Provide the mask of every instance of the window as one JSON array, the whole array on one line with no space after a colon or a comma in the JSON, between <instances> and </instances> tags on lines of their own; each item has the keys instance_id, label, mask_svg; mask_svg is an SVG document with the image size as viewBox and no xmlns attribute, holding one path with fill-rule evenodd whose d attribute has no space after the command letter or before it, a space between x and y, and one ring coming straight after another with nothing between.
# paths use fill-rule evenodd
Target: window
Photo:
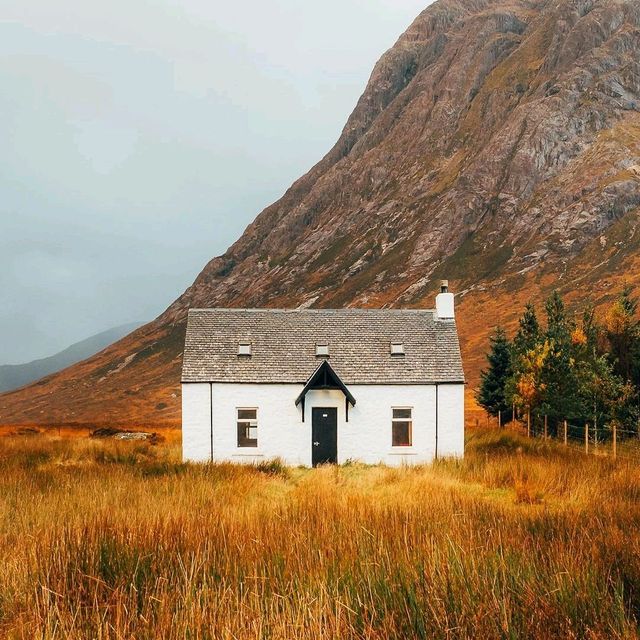
<instances>
[{"instance_id":1,"label":"window","mask_svg":"<svg viewBox=\"0 0 640 640\"><path fill-rule=\"evenodd\" d=\"M326 343L318 343L316 346L316 356L329 356L329 345Z\"/></svg>"},{"instance_id":2,"label":"window","mask_svg":"<svg viewBox=\"0 0 640 640\"><path fill-rule=\"evenodd\" d=\"M252 354L251 342L240 342L238 345L238 356L251 356Z\"/></svg>"},{"instance_id":3,"label":"window","mask_svg":"<svg viewBox=\"0 0 640 640\"><path fill-rule=\"evenodd\" d=\"M397 447L408 447L412 446L412 408L392 408L392 446Z\"/></svg>"},{"instance_id":4,"label":"window","mask_svg":"<svg viewBox=\"0 0 640 640\"><path fill-rule=\"evenodd\" d=\"M252 447L254 448L258 446L257 431L258 424L257 421L257 409L249 409L239 408L237 411L237 435L238 447Z\"/></svg>"},{"instance_id":5,"label":"window","mask_svg":"<svg viewBox=\"0 0 640 640\"><path fill-rule=\"evenodd\" d=\"M400 342L392 342L391 345L390 351L391 355L403 355L405 354L404 343Z\"/></svg>"}]
</instances>

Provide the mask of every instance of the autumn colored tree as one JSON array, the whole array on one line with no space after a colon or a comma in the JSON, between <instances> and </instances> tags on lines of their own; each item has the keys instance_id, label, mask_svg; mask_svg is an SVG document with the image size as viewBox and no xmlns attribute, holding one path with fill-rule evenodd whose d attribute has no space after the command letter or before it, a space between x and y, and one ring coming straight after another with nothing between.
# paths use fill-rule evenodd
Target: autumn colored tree
<instances>
[{"instance_id":1,"label":"autumn colored tree","mask_svg":"<svg viewBox=\"0 0 640 640\"><path fill-rule=\"evenodd\" d=\"M589 307L583 312L580 324L574 327L571 334L571 349L572 359L576 368L581 374L587 371L595 370L599 368L599 358L607 354L600 348L602 329L598 324L595 318L595 311L593 307Z\"/></svg>"},{"instance_id":2,"label":"autumn colored tree","mask_svg":"<svg viewBox=\"0 0 640 640\"><path fill-rule=\"evenodd\" d=\"M492 416L498 416L501 412L504 416L511 407L511 400L506 399L506 385L512 376L511 355L511 346L503 328L498 327L490 338L490 350L487 355L488 369L481 371L481 385L476 397L479 404Z\"/></svg>"},{"instance_id":3,"label":"autumn colored tree","mask_svg":"<svg viewBox=\"0 0 640 640\"><path fill-rule=\"evenodd\" d=\"M626 285L605 316L605 334L609 352L608 357L614 371L626 384L625 403L616 407L620 422L627 426L627 433L637 432L640 421L640 321L638 317L638 300L633 297L631 287Z\"/></svg>"},{"instance_id":4,"label":"autumn colored tree","mask_svg":"<svg viewBox=\"0 0 640 640\"><path fill-rule=\"evenodd\" d=\"M542 343L537 343L533 348L522 354L519 360L519 370L513 377L513 402L526 413L530 422L532 413L535 414L546 398L547 386L544 380L544 373L551 350L550 342L546 340Z\"/></svg>"},{"instance_id":5,"label":"autumn colored tree","mask_svg":"<svg viewBox=\"0 0 640 640\"><path fill-rule=\"evenodd\" d=\"M595 310L593 306L588 306L583 312L580 325L574 327L571 336L571 341L575 357L579 360L588 360L604 354L605 352L602 348L601 340L602 330L595 317Z\"/></svg>"},{"instance_id":6,"label":"autumn colored tree","mask_svg":"<svg viewBox=\"0 0 640 640\"><path fill-rule=\"evenodd\" d=\"M522 396L518 389L518 383L524 374L529 371L530 363L528 359L531 351L535 349L540 343L541 335L541 329L533 303L529 302L526 306L523 314L519 321L519 326L511 346L511 364L512 374L505 386L505 394L506 400L521 409L530 410L524 408L528 405L522 403Z\"/></svg>"}]
</instances>

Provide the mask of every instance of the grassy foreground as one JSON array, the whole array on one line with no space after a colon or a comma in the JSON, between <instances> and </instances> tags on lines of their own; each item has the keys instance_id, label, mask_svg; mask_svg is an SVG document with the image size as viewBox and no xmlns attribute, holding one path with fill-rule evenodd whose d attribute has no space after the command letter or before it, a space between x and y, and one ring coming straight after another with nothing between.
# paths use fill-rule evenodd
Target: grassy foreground
<instances>
[{"instance_id":1,"label":"grassy foreground","mask_svg":"<svg viewBox=\"0 0 640 640\"><path fill-rule=\"evenodd\" d=\"M143 444L51 439L44 436L0 439L0 638L212 638L637 638L640 615L640 469L627 463L602 460L496 431L471 434L465 462L443 461L430 467L394 469L353 465L312 471L268 465L260 469L225 466L198 467L180 464L176 445L152 447Z\"/></svg>"}]
</instances>

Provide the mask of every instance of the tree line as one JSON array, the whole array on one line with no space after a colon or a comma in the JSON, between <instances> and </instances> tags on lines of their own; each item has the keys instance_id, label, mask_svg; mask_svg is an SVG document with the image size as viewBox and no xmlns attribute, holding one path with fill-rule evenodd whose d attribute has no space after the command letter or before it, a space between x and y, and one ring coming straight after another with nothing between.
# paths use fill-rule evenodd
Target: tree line
<instances>
[{"instance_id":1,"label":"tree line","mask_svg":"<svg viewBox=\"0 0 640 640\"><path fill-rule=\"evenodd\" d=\"M563 300L556 290L544 304L544 324L540 323L535 306L531 303L526 305L515 336L510 340L502 326L497 328L490 338L490 347L487 356L488 366L481 374L481 384L476 396L478 403L492 416L501 416L504 422L518 415L526 420L533 432L539 432L546 421L551 434L557 434L564 419L575 425L591 424L597 437L607 438L615 421L622 433L637 433L640 417L640 321L638 317L638 300L633 297L631 287L626 286L599 322L593 307L588 307L577 321L569 315Z\"/></svg>"}]
</instances>

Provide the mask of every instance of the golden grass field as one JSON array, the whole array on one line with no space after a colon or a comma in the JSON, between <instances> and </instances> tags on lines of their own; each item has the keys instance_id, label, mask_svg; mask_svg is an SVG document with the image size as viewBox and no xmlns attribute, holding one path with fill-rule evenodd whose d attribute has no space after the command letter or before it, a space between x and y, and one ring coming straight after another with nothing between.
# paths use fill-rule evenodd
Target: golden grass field
<instances>
[{"instance_id":1,"label":"golden grass field","mask_svg":"<svg viewBox=\"0 0 640 640\"><path fill-rule=\"evenodd\" d=\"M222 465L200 467L180 464L178 444L117 443L43 435L0 437L0 636L4 638L144 639L479 638L637 638L640 615L640 467L627 462L593 457L505 432L472 430L464 462L442 461L427 467L395 469L354 465L313 470L285 469L276 463L253 469Z\"/></svg>"}]
</instances>

